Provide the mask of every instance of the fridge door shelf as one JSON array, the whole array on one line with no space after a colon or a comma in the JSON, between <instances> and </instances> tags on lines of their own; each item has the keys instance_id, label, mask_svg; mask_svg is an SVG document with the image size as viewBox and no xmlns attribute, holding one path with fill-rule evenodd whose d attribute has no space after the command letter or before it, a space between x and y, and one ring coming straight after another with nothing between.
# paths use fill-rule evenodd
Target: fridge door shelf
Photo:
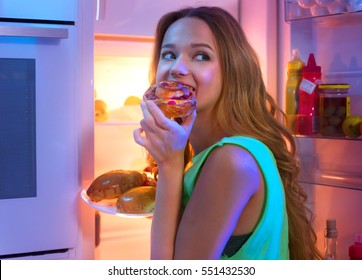
<instances>
[{"instance_id":1,"label":"fridge door shelf","mask_svg":"<svg viewBox=\"0 0 362 280\"><path fill-rule=\"evenodd\" d=\"M108 127L117 126L139 126L139 122L135 122L137 121L133 122L95 122L95 126L103 126L105 127L110 126Z\"/></svg>"},{"instance_id":2,"label":"fridge door shelf","mask_svg":"<svg viewBox=\"0 0 362 280\"><path fill-rule=\"evenodd\" d=\"M329 17L343 14L347 14L358 13L362 12L362 1L357 0L345 1L337 1L327 6L321 6L316 3L310 7L303 7L299 4L297 0L284 0L285 8L285 21L287 22L304 19L319 18Z\"/></svg>"},{"instance_id":3,"label":"fridge door shelf","mask_svg":"<svg viewBox=\"0 0 362 280\"><path fill-rule=\"evenodd\" d=\"M362 161L357 160L362 153L362 146L360 141L354 141L334 139L330 139L307 137L296 137L297 151L297 156L300 162L300 168L301 170L299 182L308 183L328 186L332 186L349 189L362 190Z\"/></svg>"}]
</instances>

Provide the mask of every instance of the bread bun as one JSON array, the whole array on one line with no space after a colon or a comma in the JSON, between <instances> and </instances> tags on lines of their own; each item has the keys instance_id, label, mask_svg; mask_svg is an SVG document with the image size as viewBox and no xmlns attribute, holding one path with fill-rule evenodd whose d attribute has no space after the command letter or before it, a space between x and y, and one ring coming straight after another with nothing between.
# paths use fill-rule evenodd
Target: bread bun
<instances>
[{"instance_id":1,"label":"bread bun","mask_svg":"<svg viewBox=\"0 0 362 280\"><path fill-rule=\"evenodd\" d=\"M148 179L146 173L130 170L113 170L103 174L99 176L93 181L89 187L86 192L88 196L92 201L96 202L100 201L104 199L112 199L117 198L124 193L130 189L135 187L144 185Z\"/></svg>"},{"instance_id":2,"label":"bread bun","mask_svg":"<svg viewBox=\"0 0 362 280\"><path fill-rule=\"evenodd\" d=\"M120 213L131 214L146 214L154 212L155 201L156 191L156 187L152 186L142 186L136 187L131 189L123 194L119 197L116 203L116 211Z\"/></svg>"},{"instance_id":3,"label":"bread bun","mask_svg":"<svg viewBox=\"0 0 362 280\"><path fill-rule=\"evenodd\" d=\"M150 86L146 92L143 97L144 100L150 100L156 103L157 107L158 106L167 118L175 118L184 117L191 114L196 108L197 102L195 98L194 89L187 85L174 81L163 81L158 84Z\"/></svg>"}]
</instances>

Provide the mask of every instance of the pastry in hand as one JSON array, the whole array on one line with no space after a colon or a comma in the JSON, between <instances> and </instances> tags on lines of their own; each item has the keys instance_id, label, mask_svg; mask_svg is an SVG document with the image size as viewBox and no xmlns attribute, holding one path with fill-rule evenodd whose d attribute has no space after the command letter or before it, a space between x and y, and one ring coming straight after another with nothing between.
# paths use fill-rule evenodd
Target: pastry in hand
<instances>
[{"instance_id":1,"label":"pastry in hand","mask_svg":"<svg viewBox=\"0 0 362 280\"><path fill-rule=\"evenodd\" d=\"M184 117L191 114L196 108L197 103L194 90L192 87L179 82L173 81L163 81L159 83L151 86L150 86L143 96L143 100L150 100L154 102L159 107L166 117L171 118L175 118Z\"/></svg>"}]
</instances>

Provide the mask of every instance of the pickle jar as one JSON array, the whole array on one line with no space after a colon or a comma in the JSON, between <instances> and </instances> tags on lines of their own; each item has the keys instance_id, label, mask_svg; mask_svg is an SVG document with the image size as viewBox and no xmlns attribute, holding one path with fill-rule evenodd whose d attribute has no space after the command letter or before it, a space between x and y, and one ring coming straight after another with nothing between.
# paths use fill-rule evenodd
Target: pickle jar
<instances>
[{"instance_id":1,"label":"pickle jar","mask_svg":"<svg viewBox=\"0 0 362 280\"><path fill-rule=\"evenodd\" d=\"M342 128L343 121L350 115L350 101L349 92L350 84L319 84L318 89L320 101L319 107L320 119L320 131L321 135L326 136L330 136L335 137L344 136Z\"/></svg>"}]
</instances>

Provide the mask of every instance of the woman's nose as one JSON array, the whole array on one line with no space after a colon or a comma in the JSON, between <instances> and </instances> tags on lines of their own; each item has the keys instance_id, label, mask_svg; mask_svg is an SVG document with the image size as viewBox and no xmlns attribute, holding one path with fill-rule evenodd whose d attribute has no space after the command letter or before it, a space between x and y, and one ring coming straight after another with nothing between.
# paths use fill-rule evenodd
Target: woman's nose
<instances>
[{"instance_id":1,"label":"woman's nose","mask_svg":"<svg viewBox=\"0 0 362 280\"><path fill-rule=\"evenodd\" d=\"M188 74L189 72L189 68L187 63L184 58L180 57L174 61L174 62L170 70L171 75L174 76L183 76Z\"/></svg>"}]
</instances>

